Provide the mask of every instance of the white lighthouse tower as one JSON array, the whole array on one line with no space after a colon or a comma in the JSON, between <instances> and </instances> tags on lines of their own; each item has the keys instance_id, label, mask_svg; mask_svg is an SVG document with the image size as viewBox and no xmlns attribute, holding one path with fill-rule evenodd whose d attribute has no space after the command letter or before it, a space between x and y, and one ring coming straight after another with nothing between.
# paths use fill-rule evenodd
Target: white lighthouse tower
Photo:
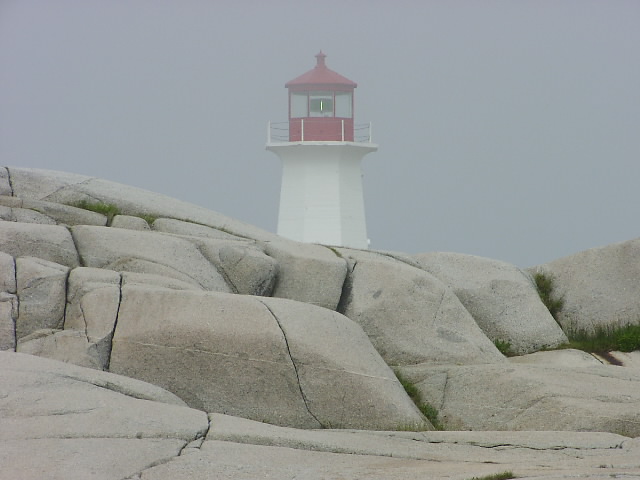
<instances>
[{"instance_id":1,"label":"white lighthouse tower","mask_svg":"<svg viewBox=\"0 0 640 480\"><path fill-rule=\"evenodd\" d=\"M357 84L328 68L325 64L326 55L321 52L316 55L317 63L313 69L285 84L289 95L289 125L270 123L266 149L278 155L282 163L282 179L277 234L301 242L368 249L362 182L361 161L366 154L377 150L377 145L371 143L370 125L359 127L354 125L354 90Z\"/></svg>"}]
</instances>

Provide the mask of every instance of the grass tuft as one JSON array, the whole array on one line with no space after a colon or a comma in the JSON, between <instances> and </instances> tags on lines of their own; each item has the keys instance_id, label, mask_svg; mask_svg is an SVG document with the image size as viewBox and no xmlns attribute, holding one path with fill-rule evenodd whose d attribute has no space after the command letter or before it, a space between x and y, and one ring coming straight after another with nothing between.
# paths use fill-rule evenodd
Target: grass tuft
<instances>
[{"instance_id":1,"label":"grass tuft","mask_svg":"<svg viewBox=\"0 0 640 480\"><path fill-rule=\"evenodd\" d=\"M507 480L516 478L514 474L510 471L504 471L506 472L502 472L494 474L487 475L479 477L473 477L469 480Z\"/></svg>"},{"instance_id":2,"label":"grass tuft","mask_svg":"<svg viewBox=\"0 0 640 480\"><path fill-rule=\"evenodd\" d=\"M493 342L496 347L503 355L508 357L515 356L515 354L512 350L512 348L511 343L505 340L498 339Z\"/></svg>"},{"instance_id":3,"label":"grass tuft","mask_svg":"<svg viewBox=\"0 0 640 480\"><path fill-rule=\"evenodd\" d=\"M138 214L140 215L136 215L146 221L150 226L153 224L158 217L152 215L142 214Z\"/></svg>"},{"instance_id":4,"label":"grass tuft","mask_svg":"<svg viewBox=\"0 0 640 480\"><path fill-rule=\"evenodd\" d=\"M102 214L107 216L107 223L110 224L114 217L120 213L119 209L116 205L103 203L104 202L90 202L86 200L82 200L73 206L87 210Z\"/></svg>"},{"instance_id":5,"label":"grass tuft","mask_svg":"<svg viewBox=\"0 0 640 480\"><path fill-rule=\"evenodd\" d=\"M623 326L600 326L593 332L588 332L585 330L572 330L566 333L569 339L568 347L577 349L593 353L603 353L613 351L632 352L640 349L640 325L627 325Z\"/></svg>"},{"instance_id":6,"label":"grass tuft","mask_svg":"<svg viewBox=\"0 0 640 480\"><path fill-rule=\"evenodd\" d=\"M397 371L394 373L405 390L407 394L416 405L420 411L430 422L436 430L444 431L444 427L438 419L439 413L436 408L432 406L427 402L423 401L419 391L415 384L405 378Z\"/></svg>"},{"instance_id":7,"label":"grass tuft","mask_svg":"<svg viewBox=\"0 0 640 480\"><path fill-rule=\"evenodd\" d=\"M534 281L539 295L542 301L557 322L560 313L564 307L565 302L564 297L558 297L555 293L555 280L553 276L541 272L537 272L533 276Z\"/></svg>"}]
</instances>

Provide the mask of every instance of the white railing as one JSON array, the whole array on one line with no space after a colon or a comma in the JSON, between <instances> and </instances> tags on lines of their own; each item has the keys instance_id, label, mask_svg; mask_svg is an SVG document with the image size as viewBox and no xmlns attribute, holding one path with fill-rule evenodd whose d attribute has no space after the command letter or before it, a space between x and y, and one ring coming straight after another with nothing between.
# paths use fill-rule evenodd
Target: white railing
<instances>
[{"instance_id":1,"label":"white railing","mask_svg":"<svg viewBox=\"0 0 640 480\"><path fill-rule=\"evenodd\" d=\"M273 122L269 121L267 129L267 143L282 143L290 141L289 130L289 122ZM354 124L354 142L363 143L372 143L372 124L371 122L364 124ZM304 119L300 119L300 141L305 141L304 128ZM345 135L345 129L344 120L341 121L341 135L342 141L344 141Z\"/></svg>"}]
</instances>

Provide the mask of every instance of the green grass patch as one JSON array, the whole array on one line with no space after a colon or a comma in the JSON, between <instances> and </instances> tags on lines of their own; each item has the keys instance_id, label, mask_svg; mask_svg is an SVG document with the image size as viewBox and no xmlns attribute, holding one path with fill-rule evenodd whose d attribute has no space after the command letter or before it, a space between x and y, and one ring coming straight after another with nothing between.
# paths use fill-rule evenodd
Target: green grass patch
<instances>
[{"instance_id":1,"label":"green grass patch","mask_svg":"<svg viewBox=\"0 0 640 480\"><path fill-rule=\"evenodd\" d=\"M515 356L514 351L513 353L511 343L505 340L498 339L494 341L494 344L499 351L504 355L508 357Z\"/></svg>"},{"instance_id":2,"label":"green grass patch","mask_svg":"<svg viewBox=\"0 0 640 480\"><path fill-rule=\"evenodd\" d=\"M560 313L564 307L565 302L564 297L557 296L555 292L555 280L553 276L541 272L537 272L533 276L534 281L539 295L542 301L556 321Z\"/></svg>"},{"instance_id":3,"label":"green grass patch","mask_svg":"<svg viewBox=\"0 0 640 480\"><path fill-rule=\"evenodd\" d=\"M568 348L573 348L593 353L600 353L614 351L630 352L640 350L640 325L614 326L600 326L593 332L582 330L572 330L566 333L569 339Z\"/></svg>"},{"instance_id":4,"label":"green grass patch","mask_svg":"<svg viewBox=\"0 0 640 480\"><path fill-rule=\"evenodd\" d=\"M444 430L444 426L440 422L438 418L439 414L438 410L423 400L418 389L415 384L402 376L398 370L394 373L405 390L407 394L416 405L420 411L430 422L436 430Z\"/></svg>"},{"instance_id":5,"label":"green grass patch","mask_svg":"<svg viewBox=\"0 0 640 480\"><path fill-rule=\"evenodd\" d=\"M516 478L514 474L510 471L506 471L504 472L497 473L495 474L487 475L479 477L473 477L469 480L507 480Z\"/></svg>"},{"instance_id":6,"label":"green grass patch","mask_svg":"<svg viewBox=\"0 0 640 480\"><path fill-rule=\"evenodd\" d=\"M135 215L144 220L151 226L155 221L158 217L152 215L142 214L138 214L140 215Z\"/></svg>"},{"instance_id":7,"label":"green grass patch","mask_svg":"<svg viewBox=\"0 0 640 480\"><path fill-rule=\"evenodd\" d=\"M110 224L112 220L116 215L120 214L120 210L116 205L112 204L108 204L101 202L91 202L84 200L74 205L76 207L91 211L102 214L107 216L107 223Z\"/></svg>"}]
</instances>

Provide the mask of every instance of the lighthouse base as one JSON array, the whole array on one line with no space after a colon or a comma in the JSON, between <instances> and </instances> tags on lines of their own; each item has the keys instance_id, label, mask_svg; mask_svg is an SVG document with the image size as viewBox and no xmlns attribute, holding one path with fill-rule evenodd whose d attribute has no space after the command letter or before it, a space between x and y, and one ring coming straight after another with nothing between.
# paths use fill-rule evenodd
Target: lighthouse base
<instances>
[{"instance_id":1,"label":"lighthouse base","mask_svg":"<svg viewBox=\"0 0 640 480\"><path fill-rule=\"evenodd\" d=\"M282 163L282 180L277 234L301 242L364 249L368 248L362 183L361 160L366 154L377 150L377 145L368 143L348 142L286 142L288 143L268 144L266 148L279 156Z\"/></svg>"}]
</instances>

